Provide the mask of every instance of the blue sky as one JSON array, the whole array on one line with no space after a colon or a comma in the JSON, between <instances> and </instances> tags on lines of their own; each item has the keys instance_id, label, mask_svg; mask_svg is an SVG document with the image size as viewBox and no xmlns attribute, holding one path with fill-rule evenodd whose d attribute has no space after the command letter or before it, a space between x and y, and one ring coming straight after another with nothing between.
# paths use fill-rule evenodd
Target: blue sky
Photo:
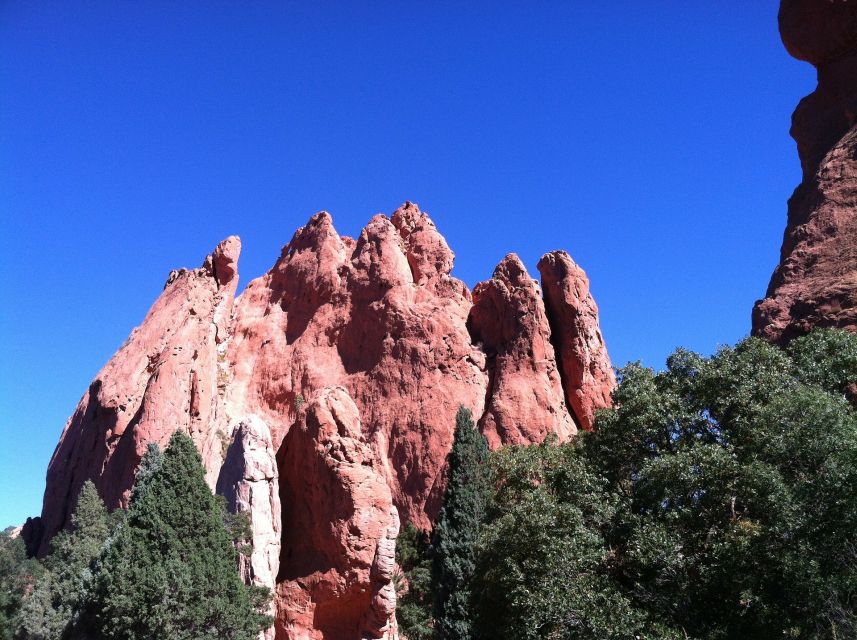
<instances>
[{"instance_id":1,"label":"blue sky","mask_svg":"<svg viewBox=\"0 0 857 640\"><path fill-rule=\"evenodd\" d=\"M0 7L0 527L39 513L46 466L65 421L96 372L143 317L172 268L197 265L221 238L236 232L243 238L242 283L267 271L296 228L317 210L330 210L340 233L355 235L375 212L390 212L408 198L429 211L457 254L455 274L471 285L487 277L506 252L516 251L530 270L549 249L565 248L590 276L609 350L618 366L634 359L658 368L677 344L708 353L747 334L753 300L762 296L778 256L788 196L799 180L799 164L788 131L792 109L814 86L814 69L787 56L776 31L777 1L529 2L415 3L389 2L6 2Z\"/></svg>"}]
</instances>

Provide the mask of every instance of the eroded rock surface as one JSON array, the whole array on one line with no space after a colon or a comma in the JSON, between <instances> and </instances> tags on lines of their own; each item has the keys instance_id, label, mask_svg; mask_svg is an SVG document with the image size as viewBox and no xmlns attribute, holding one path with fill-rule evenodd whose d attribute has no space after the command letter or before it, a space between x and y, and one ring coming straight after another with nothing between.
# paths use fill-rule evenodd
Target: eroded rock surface
<instances>
[{"instance_id":1,"label":"eroded rock surface","mask_svg":"<svg viewBox=\"0 0 857 640\"><path fill-rule=\"evenodd\" d=\"M281 540L281 509L277 463L269 429L262 420L255 416L248 416L234 428L224 463L220 471L216 487L217 493L225 497L229 512L246 515L249 526L249 540L243 541L252 546L252 553L239 555L239 571L245 583L267 588L273 593L276 589L276 578L279 571ZM260 634L261 640L274 640L274 626ZM273 601L268 612L273 617L277 614Z\"/></svg>"},{"instance_id":2,"label":"eroded rock surface","mask_svg":"<svg viewBox=\"0 0 857 640\"><path fill-rule=\"evenodd\" d=\"M284 529L277 596L280 605L276 623L278 637L325 640L342 640L389 637L395 626L395 592L392 584L395 544L399 523L389 487L375 455L365 439L357 407L343 387L321 390L283 441L280 458L282 478L281 489Z\"/></svg>"},{"instance_id":3,"label":"eroded rock surface","mask_svg":"<svg viewBox=\"0 0 857 640\"><path fill-rule=\"evenodd\" d=\"M588 431L593 429L596 411L610 406L612 392L616 385L616 380L599 324L598 308L590 292L588 279L584 271L563 251L555 251L544 255L538 264L544 290L545 302L551 322L553 340L557 348L567 402L581 428Z\"/></svg>"},{"instance_id":4,"label":"eroded rock surface","mask_svg":"<svg viewBox=\"0 0 857 640\"><path fill-rule=\"evenodd\" d=\"M221 272L234 271L230 279L218 278L213 267L213 256L207 257L201 269L172 271L163 292L140 325L94 379L65 428L49 464L41 524L43 531L40 554L46 553L50 538L66 524L81 487L87 479L92 479L108 507L126 506L137 468L149 441L165 446L174 430L180 429L188 433L197 445L210 476L215 478L221 463L221 409L218 390L220 366L237 280L234 274L240 250L240 240L233 236L224 241L214 250Z\"/></svg>"},{"instance_id":5,"label":"eroded rock surface","mask_svg":"<svg viewBox=\"0 0 857 640\"><path fill-rule=\"evenodd\" d=\"M779 18L781 38L791 54L814 65L817 69L818 83L816 90L801 101L793 115L791 133L797 144L804 177L789 201L787 222L779 264L772 276L765 298L756 303L753 312L753 333L777 343L784 343L817 327L836 327L857 330L857 158L857 3L844 0L782 0Z\"/></svg>"},{"instance_id":6,"label":"eroded rock surface","mask_svg":"<svg viewBox=\"0 0 857 640\"><path fill-rule=\"evenodd\" d=\"M525 444L543 441L548 434L555 433L562 441L576 433L576 427L567 409L554 351L550 338L551 334L540 287L529 275L518 257L510 253L497 266L491 279L476 286L473 294L474 302L468 323L473 339L485 352L488 360L489 388L486 408L478 425L493 449L505 444Z\"/></svg>"},{"instance_id":7,"label":"eroded rock surface","mask_svg":"<svg viewBox=\"0 0 857 640\"><path fill-rule=\"evenodd\" d=\"M149 441L165 444L175 429L188 430L201 451L210 484L250 515L258 548L242 568L246 581L266 582L276 573L276 638L395 637L395 595L391 582L399 519L428 529L437 513L445 484L444 472L460 404L472 410L491 445L536 443L554 433L562 440L591 425L591 411L608 403L613 381L585 275L570 260L548 270L545 295L513 254L503 260L490 280L471 290L451 275L454 254L429 217L410 202L389 216L375 215L356 239L339 236L328 213L318 213L296 232L270 271L251 282L237 299L239 240L233 237L220 244L200 269L173 271L162 294L142 323L94 380L65 429L49 468L42 519L27 526L44 554L51 536L67 522L69 506L84 480L92 477L109 507L125 506L138 462ZM278 483L282 512L278 522L275 502L269 499L271 483ZM282 533L278 568L273 560L277 530ZM270 466L270 452L277 452L277 475Z\"/></svg>"}]
</instances>

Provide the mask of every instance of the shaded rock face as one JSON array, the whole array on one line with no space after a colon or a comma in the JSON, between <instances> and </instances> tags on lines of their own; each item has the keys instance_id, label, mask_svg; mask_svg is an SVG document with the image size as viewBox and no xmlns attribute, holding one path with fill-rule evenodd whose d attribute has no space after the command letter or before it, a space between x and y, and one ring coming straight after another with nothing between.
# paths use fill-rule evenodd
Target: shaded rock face
<instances>
[{"instance_id":1,"label":"shaded rock face","mask_svg":"<svg viewBox=\"0 0 857 640\"><path fill-rule=\"evenodd\" d=\"M815 91L801 101L793 115L791 133L797 144L804 177L789 201L787 225L782 246L780 263L773 274L765 298L756 303L753 312L753 334L778 343L784 343L817 327L836 327L857 330L857 158L857 19L857 4L844 0L782 0L779 18L781 36L788 51L797 58L808 61L817 68L818 85Z\"/></svg>"},{"instance_id":2,"label":"shaded rock face","mask_svg":"<svg viewBox=\"0 0 857 640\"><path fill-rule=\"evenodd\" d=\"M563 253L543 258L545 293L512 253L499 264L492 278L471 290L451 275L454 255L428 216L408 202L390 216L372 217L357 239L339 236L328 213L318 213L296 232L270 271L250 283L237 299L239 240L233 237L220 244L199 270L176 270L146 318L95 379L65 429L50 465L42 517L28 528L41 554L48 552L50 538L66 524L74 497L85 480L92 477L109 507L126 506L136 468L149 440L165 445L175 428L190 432L202 455L210 485L226 496L232 509L249 513L256 549L241 565L245 580L267 585L275 575L276 638L395 638L395 595L391 582L399 520L429 529L440 506L457 410L462 404L472 410L492 447L540 442L553 433L562 441L591 426L593 411L608 405L614 381L585 274Z\"/></svg>"}]
</instances>

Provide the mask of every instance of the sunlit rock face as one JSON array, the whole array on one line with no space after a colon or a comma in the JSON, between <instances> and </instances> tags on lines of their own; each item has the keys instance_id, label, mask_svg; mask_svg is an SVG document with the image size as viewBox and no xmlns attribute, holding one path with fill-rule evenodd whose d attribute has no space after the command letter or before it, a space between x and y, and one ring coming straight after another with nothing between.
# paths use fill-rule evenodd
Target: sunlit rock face
<instances>
[{"instance_id":1,"label":"sunlit rock face","mask_svg":"<svg viewBox=\"0 0 857 640\"><path fill-rule=\"evenodd\" d=\"M753 312L753 333L774 342L784 343L817 327L837 327L857 331L857 126L857 4L844 0L783 0L780 6L779 23L782 40L791 54L814 65L817 70L818 84L816 90L801 101L793 114L791 133L796 142L804 177L789 201L787 223L779 263L772 276L765 298L756 303Z\"/></svg>"},{"instance_id":2,"label":"sunlit rock face","mask_svg":"<svg viewBox=\"0 0 857 640\"><path fill-rule=\"evenodd\" d=\"M146 318L93 381L65 429L49 466L42 518L29 524L30 542L46 554L52 536L68 522L70 506L84 481L92 478L109 507L126 507L136 469L149 441L165 445L176 428L189 433L200 451L210 485L225 496L231 509L249 514L254 552L240 566L246 581L273 587L275 625L266 638L396 638L395 595L392 583L395 543L400 521L429 528L439 509L458 407L470 408L491 446L537 443L554 433L562 441L591 426L595 410L608 405L615 382L585 274L563 251L547 254L540 263L541 286L512 253L473 291L451 275L454 254L429 217L410 202L391 214L374 216L356 239L339 236L328 213L318 213L296 232L270 271L249 283L237 298L239 239L232 236L219 245L199 269L174 271Z\"/></svg>"}]
</instances>

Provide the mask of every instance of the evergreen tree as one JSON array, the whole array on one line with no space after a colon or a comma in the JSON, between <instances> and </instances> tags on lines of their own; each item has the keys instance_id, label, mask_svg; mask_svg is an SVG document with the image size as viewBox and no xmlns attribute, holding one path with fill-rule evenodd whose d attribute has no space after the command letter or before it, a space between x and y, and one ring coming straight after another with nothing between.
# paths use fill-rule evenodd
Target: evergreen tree
<instances>
[{"instance_id":1,"label":"evergreen tree","mask_svg":"<svg viewBox=\"0 0 857 640\"><path fill-rule=\"evenodd\" d=\"M148 443L146 452L142 458L135 477L135 481L131 496L131 503L136 502L140 500L141 496L147 488L152 478L159 469L163 463L164 456L158 445L153 442Z\"/></svg>"},{"instance_id":2,"label":"evergreen tree","mask_svg":"<svg viewBox=\"0 0 857 640\"><path fill-rule=\"evenodd\" d=\"M18 635L29 640L57 640L68 636L77 620L92 576L92 568L110 532L110 517L93 483L88 480L82 487L71 521L70 530L57 533L52 542L52 551L44 560L45 572L25 599L17 618Z\"/></svg>"},{"instance_id":3,"label":"evergreen tree","mask_svg":"<svg viewBox=\"0 0 857 640\"><path fill-rule=\"evenodd\" d=\"M0 533L0 640L11 640L14 636L15 620L21 607L24 593L30 591L41 570L40 564L36 560L27 558L25 546L20 536L12 537L7 530Z\"/></svg>"},{"instance_id":4,"label":"evergreen tree","mask_svg":"<svg viewBox=\"0 0 857 640\"><path fill-rule=\"evenodd\" d=\"M453 447L448 459L448 482L433 539L434 564L433 569L436 590L435 609L436 632L440 640L470 640L473 636L473 617L471 593L471 583L475 569L475 549L484 517L490 488L487 472L488 445L485 439L476 428L469 410L461 406L457 415Z\"/></svg>"},{"instance_id":5,"label":"evergreen tree","mask_svg":"<svg viewBox=\"0 0 857 640\"><path fill-rule=\"evenodd\" d=\"M237 572L235 551L223 523L223 512L205 482L203 465L194 445L188 436L178 432L173 435L159 465L154 465L156 455L152 452L142 470L150 475L136 492L124 522L101 560L89 609L89 621L98 637L119 640L254 640L271 619L258 613L256 592L244 585Z\"/></svg>"},{"instance_id":6,"label":"evergreen tree","mask_svg":"<svg viewBox=\"0 0 857 640\"><path fill-rule=\"evenodd\" d=\"M434 601L434 591L432 583L432 567L429 535L409 522L398 536L396 543L396 562L403 573L396 576L397 596L396 616L400 632L409 640L433 640L435 636L432 612Z\"/></svg>"}]
</instances>

